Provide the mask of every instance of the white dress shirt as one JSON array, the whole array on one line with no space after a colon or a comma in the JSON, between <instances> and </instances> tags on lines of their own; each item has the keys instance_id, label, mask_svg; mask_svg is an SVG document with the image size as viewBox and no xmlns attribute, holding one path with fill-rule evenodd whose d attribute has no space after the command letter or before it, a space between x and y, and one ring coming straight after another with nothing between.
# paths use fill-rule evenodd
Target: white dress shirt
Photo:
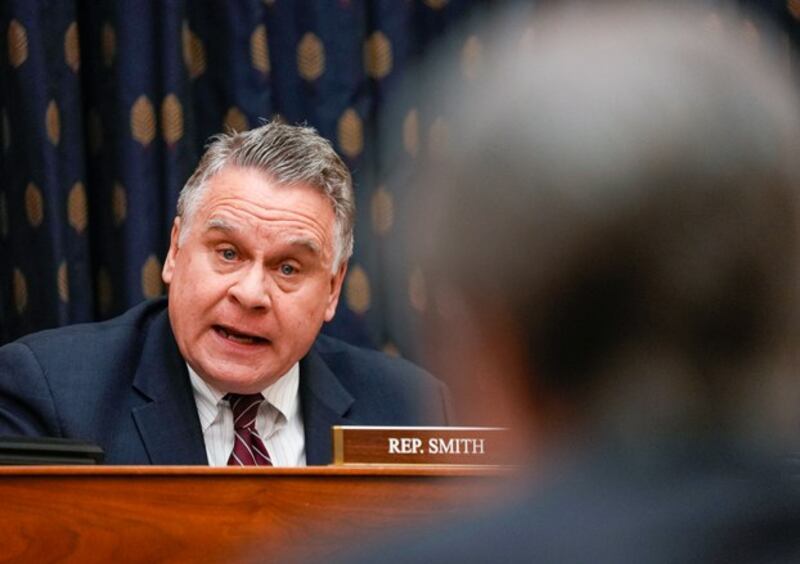
<instances>
[{"instance_id":1,"label":"white dress shirt","mask_svg":"<svg viewBox=\"0 0 800 564\"><path fill-rule=\"evenodd\" d=\"M269 453L274 466L306 466L304 431L299 399L299 366L297 362L288 372L271 385L261 392L266 399L259 408L256 419L256 429L261 437ZM209 466L226 466L234 444L233 414L228 401L223 399L226 393L217 390L207 383L187 364L205 444Z\"/></svg>"}]
</instances>

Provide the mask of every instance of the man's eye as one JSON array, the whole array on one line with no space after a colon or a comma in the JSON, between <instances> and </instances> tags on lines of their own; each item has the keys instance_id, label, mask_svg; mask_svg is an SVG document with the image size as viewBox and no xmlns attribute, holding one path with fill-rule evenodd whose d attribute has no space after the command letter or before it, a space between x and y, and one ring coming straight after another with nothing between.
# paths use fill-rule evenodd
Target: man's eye
<instances>
[{"instance_id":1,"label":"man's eye","mask_svg":"<svg viewBox=\"0 0 800 564\"><path fill-rule=\"evenodd\" d=\"M236 251L230 248L226 248L219 251L221 257L226 261L235 261L238 255L237 255Z\"/></svg>"},{"instance_id":2,"label":"man's eye","mask_svg":"<svg viewBox=\"0 0 800 564\"><path fill-rule=\"evenodd\" d=\"M282 275L289 276L295 274L297 271L295 267L291 265L287 264L284 264L280 266L280 271Z\"/></svg>"}]
</instances>

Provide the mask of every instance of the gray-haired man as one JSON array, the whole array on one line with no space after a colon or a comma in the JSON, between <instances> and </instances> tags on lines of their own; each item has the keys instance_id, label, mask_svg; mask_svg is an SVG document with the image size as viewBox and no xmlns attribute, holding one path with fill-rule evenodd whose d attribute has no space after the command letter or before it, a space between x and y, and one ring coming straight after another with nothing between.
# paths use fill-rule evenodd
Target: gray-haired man
<instances>
[{"instance_id":1,"label":"gray-haired man","mask_svg":"<svg viewBox=\"0 0 800 564\"><path fill-rule=\"evenodd\" d=\"M334 315L352 247L354 208L350 173L328 143L309 128L268 124L251 131L216 137L181 193L162 277L169 287L168 299L144 303L113 320L99 324L80 325L31 335L0 349L0 435L43 435L76 438L96 442L105 449L107 462L124 464L299 465L331 462L330 426L337 424L415 425L448 423L444 385L411 364L319 335L320 327Z\"/></svg>"}]
</instances>

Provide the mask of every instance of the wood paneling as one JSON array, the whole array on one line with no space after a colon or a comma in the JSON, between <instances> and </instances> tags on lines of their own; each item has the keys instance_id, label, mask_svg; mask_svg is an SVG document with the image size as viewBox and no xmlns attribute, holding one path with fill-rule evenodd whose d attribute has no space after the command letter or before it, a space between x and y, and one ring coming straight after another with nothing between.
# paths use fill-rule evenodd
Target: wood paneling
<instances>
[{"instance_id":1,"label":"wood paneling","mask_svg":"<svg viewBox=\"0 0 800 564\"><path fill-rule=\"evenodd\" d=\"M314 468L292 469L269 468L129 467L71 468L64 467L0 467L0 558L29 562L74 561L188 561L205 562L251 560L284 561L290 556L316 559L350 550L377 534L385 534L405 524L425 525L457 514L496 493L504 471L456 468Z\"/></svg>"}]
</instances>

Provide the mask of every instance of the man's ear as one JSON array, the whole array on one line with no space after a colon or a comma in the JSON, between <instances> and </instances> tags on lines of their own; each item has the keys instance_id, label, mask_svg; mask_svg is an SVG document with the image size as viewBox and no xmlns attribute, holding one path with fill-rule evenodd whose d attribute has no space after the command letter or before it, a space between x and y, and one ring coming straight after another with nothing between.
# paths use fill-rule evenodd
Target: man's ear
<instances>
[{"instance_id":1,"label":"man's ear","mask_svg":"<svg viewBox=\"0 0 800 564\"><path fill-rule=\"evenodd\" d=\"M347 261L343 261L343 263L335 274L331 278L331 290L328 305L325 312L325 321L331 321L335 314L343 283L347 270Z\"/></svg>"},{"instance_id":2,"label":"man's ear","mask_svg":"<svg viewBox=\"0 0 800 564\"><path fill-rule=\"evenodd\" d=\"M179 250L179 240L181 224L181 216L176 216L173 223L170 239L170 246L162 270L162 279L165 284L170 284L173 277L176 256Z\"/></svg>"}]
</instances>

